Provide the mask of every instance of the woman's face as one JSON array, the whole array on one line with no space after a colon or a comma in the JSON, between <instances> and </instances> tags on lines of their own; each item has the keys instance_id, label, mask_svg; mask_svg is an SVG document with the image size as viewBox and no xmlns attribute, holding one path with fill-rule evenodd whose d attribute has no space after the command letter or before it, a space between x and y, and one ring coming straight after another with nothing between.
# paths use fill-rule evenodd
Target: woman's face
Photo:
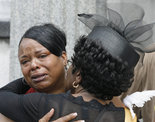
<instances>
[{"instance_id":1,"label":"woman's face","mask_svg":"<svg viewBox=\"0 0 155 122\"><path fill-rule=\"evenodd\" d=\"M19 51L18 54L19 60L21 67L22 72L28 84L35 89L40 92L53 93L57 93L64 92L66 85L65 78L65 74L64 65L66 65L67 60L66 53L63 53L62 56L59 57L53 54L47 49L39 43L36 41L28 38L24 38L21 43L19 47Z\"/></svg>"}]
</instances>

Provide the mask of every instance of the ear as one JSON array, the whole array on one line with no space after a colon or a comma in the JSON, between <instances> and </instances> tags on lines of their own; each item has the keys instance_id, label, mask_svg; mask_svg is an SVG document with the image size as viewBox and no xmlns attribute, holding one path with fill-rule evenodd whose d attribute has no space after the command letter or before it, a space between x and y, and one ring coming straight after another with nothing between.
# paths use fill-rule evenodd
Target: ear
<instances>
[{"instance_id":1,"label":"ear","mask_svg":"<svg viewBox=\"0 0 155 122\"><path fill-rule=\"evenodd\" d=\"M68 65L67 64L67 55L65 51L62 51L62 53L61 58L62 56L64 66Z\"/></svg>"},{"instance_id":2,"label":"ear","mask_svg":"<svg viewBox=\"0 0 155 122\"><path fill-rule=\"evenodd\" d=\"M79 84L81 83L81 79L82 79L80 71L79 70L76 72L76 76L75 80L76 78L76 83Z\"/></svg>"}]
</instances>

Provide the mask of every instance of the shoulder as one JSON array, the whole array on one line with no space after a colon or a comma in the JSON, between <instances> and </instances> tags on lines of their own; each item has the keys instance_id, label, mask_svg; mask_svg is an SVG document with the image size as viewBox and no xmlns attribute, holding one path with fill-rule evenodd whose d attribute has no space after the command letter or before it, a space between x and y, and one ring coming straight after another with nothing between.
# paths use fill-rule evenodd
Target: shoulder
<instances>
[{"instance_id":1,"label":"shoulder","mask_svg":"<svg viewBox=\"0 0 155 122\"><path fill-rule=\"evenodd\" d=\"M49 100L60 100L58 99L63 98L64 95L62 94L54 94L40 93L36 92L34 93L23 95L22 99L24 99L22 101L30 103L36 103L45 102L45 103Z\"/></svg>"}]
</instances>

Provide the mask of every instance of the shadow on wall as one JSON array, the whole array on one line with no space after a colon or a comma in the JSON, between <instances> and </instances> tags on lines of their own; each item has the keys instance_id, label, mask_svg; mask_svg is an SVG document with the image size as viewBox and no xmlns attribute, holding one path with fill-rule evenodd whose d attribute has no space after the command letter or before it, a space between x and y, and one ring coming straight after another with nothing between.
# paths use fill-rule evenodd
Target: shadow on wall
<instances>
[{"instance_id":1,"label":"shadow on wall","mask_svg":"<svg viewBox=\"0 0 155 122\"><path fill-rule=\"evenodd\" d=\"M9 57L10 49L9 45L10 29L10 6L11 0L0 0L0 87L1 87L8 83L9 81Z\"/></svg>"},{"instance_id":2,"label":"shadow on wall","mask_svg":"<svg viewBox=\"0 0 155 122\"><path fill-rule=\"evenodd\" d=\"M9 55L10 51L9 47L9 43L5 41L0 40L0 87L1 87L8 83L9 81Z\"/></svg>"}]
</instances>

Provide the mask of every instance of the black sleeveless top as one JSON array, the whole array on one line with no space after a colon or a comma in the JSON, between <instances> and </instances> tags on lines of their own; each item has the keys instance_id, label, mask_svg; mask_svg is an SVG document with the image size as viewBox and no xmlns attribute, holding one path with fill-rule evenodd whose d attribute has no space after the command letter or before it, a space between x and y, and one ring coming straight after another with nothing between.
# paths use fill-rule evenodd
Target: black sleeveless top
<instances>
[{"instance_id":1,"label":"black sleeveless top","mask_svg":"<svg viewBox=\"0 0 155 122\"><path fill-rule=\"evenodd\" d=\"M93 100L89 102L85 102L82 97L73 97L69 91L66 93L54 95L55 94L35 93L24 95L19 95L15 93L11 92L14 90L10 90L5 91L3 87L2 89L4 90L0 90L0 112L4 115L17 122L39 122L37 121L54 107L55 111L54 115L51 120L54 120L65 115L69 114L73 112L77 112L78 116L73 120L71 121L80 120L84 120L87 122L124 122L125 117L125 113L124 108L119 108L114 106L112 103L105 105L100 104L97 100Z\"/></svg>"}]
</instances>

